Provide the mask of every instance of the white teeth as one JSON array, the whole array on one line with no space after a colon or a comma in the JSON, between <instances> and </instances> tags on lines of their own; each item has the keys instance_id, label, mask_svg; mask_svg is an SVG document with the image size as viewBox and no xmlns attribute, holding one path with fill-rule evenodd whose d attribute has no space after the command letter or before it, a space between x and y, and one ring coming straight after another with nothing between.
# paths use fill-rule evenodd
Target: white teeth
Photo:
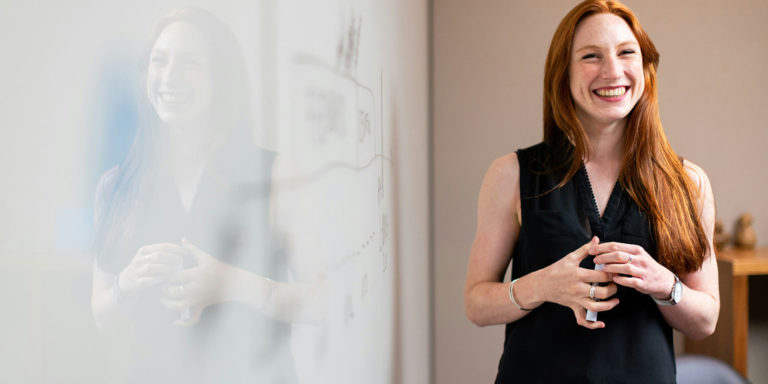
<instances>
[{"instance_id":1,"label":"white teeth","mask_svg":"<svg viewBox=\"0 0 768 384\"><path fill-rule=\"evenodd\" d=\"M601 89L594 91L599 95L605 97L615 97L623 95L626 91L626 87L617 87L619 88L609 89Z\"/></svg>"},{"instance_id":2,"label":"white teeth","mask_svg":"<svg viewBox=\"0 0 768 384\"><path fill-rule=\"evenodd\" d=\"M176 102L184 100L185 96L183 94L173 93L161 93L160 96L161 100L165 101L166 102Z\"/></svg>"}]
</instances>

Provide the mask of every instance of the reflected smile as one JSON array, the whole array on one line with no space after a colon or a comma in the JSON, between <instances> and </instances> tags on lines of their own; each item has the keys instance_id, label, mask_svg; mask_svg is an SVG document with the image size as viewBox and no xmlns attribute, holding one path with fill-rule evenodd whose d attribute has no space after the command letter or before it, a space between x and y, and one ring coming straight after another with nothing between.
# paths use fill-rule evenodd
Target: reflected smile
<instances>
[{"instance_id":1,"label":"reflected smile","mask_svg":"<svg viewBox=\"0 0 768 384\"><path fill-rule=\"evenodd\" d=\"M191 95L187 92L167 91L162 91L157 94L158 99L165 103L178 104L187 102L191 99Z\"/></svg>"}]
</instances>

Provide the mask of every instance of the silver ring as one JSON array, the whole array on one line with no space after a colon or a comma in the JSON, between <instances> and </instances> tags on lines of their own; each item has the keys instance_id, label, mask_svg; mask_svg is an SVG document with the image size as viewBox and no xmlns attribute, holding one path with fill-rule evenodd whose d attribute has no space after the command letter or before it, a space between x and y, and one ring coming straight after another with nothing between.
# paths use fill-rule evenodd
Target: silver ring
<instances>
[{"instance_id":1,"label":"silver ring","mask_svg":"<svg viewBox=\"0 0 768 384\"><path fill-rule=\"evenodd\" d=\"M595 291L596 287L593 283L590 288L589 295L590 299L594 301L596 300L595 295Z\"/></svg>"},{"instance_id":2,"label":"silver ring","mask_svg":"<svg viewBox=\"0 0 768 384\"><path fill-rule=\"evenodd\" d=\"M632 263L632 256L631 254L629 255L628 264L630 264Z\"/></svg>"}]
</instances>

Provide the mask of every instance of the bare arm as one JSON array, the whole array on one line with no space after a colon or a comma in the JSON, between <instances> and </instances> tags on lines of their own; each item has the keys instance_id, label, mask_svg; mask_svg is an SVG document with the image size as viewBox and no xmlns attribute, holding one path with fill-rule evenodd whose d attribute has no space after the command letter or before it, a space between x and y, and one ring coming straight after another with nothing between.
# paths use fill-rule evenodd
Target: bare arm
<instances>
[{"instance_id":1,"label":"bare arm","mask_svg":"<svg viewBox=\"0 0 768 384\"><path fill-rule=\"evenodd\" d=\"M719 313L720 303L717 263L714 251L713 239L715 216L715 207L713 194L708 176L698 166L686 160L685 167L690 176L699 187L700 200L699 205L701 222L707 237L708 251L701 269L679 277L684 284L683 295L679 304L674 306L665 306L659 307L666 321L674 328L694 339L701 339L710 335L714 332ZM669 297L669 292L665 292L664 298Z\"/></svg>"},{"instance_id":2,"label":"bare arm","mask_svg":"<svg viewBox=\"0 0 768 384\"><path fill-rule=\"evenodd\" d=\"M479 194L477 221L477 229L469 260L465 286L465 310L469 320L478 325L484 325L508 323L525 316L528 312L520 310L512 304L508 296L508 285L502 283L505 271L510 261L512 249L517 240L520 227L517 218L520 203L519 188L519 167L516 154L511 154L495 160L487 172ZM522 284L517 284L516 289L517 293Z\"/></svg>"},{"instance_id":3,"label":"bare arm","mask_svg":"<svg viewBox=\"0 0 768 384\"><path fill-rule=\"evenodd\" d=\"M480 191L478 207L477 230L470 256L465 287L465 308L468 318L477 325L503 324L515 321L530 313L516 307L509 298L509 283L503 283L503 275L509 263L512 250L518 238L520 227L518 219L520 212L519 166L516 154L510 154L496 160L489 168ZM578 324L591 329L605 327L603 322L588 322L585 317L587 309L598 312L608 310L618 304L618 298L597 302L588 297L591 282L609 282L611 277L607 273L580 268L579 263L590 254L597 242L596 238L547 267L523 276L514 284L514 295L517 302L524 308L532 309L548 301L572 308ZM616 293L615 283L604 287L597 287L595 296L604 300Z\"/></svg>"}]
</instances>

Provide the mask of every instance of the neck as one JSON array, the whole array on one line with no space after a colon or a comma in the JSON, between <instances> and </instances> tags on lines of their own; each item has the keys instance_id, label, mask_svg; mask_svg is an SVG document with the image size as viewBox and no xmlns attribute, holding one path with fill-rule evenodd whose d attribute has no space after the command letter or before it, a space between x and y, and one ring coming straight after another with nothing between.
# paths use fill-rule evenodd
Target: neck
<instances>
[{"instance_id":1,"label":"neck","mask_svg":"<svg viewBox=\"0 0 768 384\"><path fill-rule=\"evenodd\" d=\"M584 161L592 163L611 163L618 164L621 160L623 154L624 134L626 123L626 118L609 124L586 124L582 123L588 138L590 147L590 157Z\"/></svg>"},{"instance_id":2,"label":"neck","mask_svg":"<svg viewBox=\"0 0 768 384\"><path fill-rule=\"evenodd\" d=\"M177 126L168 126L169 142L169 154L172 165L176 172L182 171L185 169L196 169L203 165L213 147L214 141L208 129L200 125L188 125L183 127Z\"/></svg>"}]
</instances>

